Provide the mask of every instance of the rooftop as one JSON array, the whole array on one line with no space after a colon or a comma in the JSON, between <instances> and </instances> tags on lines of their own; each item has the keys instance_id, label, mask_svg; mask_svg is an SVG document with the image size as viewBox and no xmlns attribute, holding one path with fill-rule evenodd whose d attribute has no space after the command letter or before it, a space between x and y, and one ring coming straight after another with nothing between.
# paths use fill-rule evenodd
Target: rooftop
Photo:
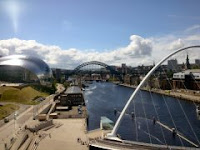
<instances>
[{"instance_id":1,"label":"rooftop","mask_svg":"<svg viewBox=\"0 0 200 150\"><path fill-rule=\"evenodd\" d=\"M73 94L82 93L81 89L77 86L72 86L68 88L67 89L65 92L65 94Z\"/></svg>"},{"instance_id":2,"label":"rooftop","mask_svg":"<svg viewBox=\"0 0 200 150\"><path fill-rule=\"evenodd\" d=\"M191 73L200 73L200 69L189 69L184 71L186 74Z\"/></svg>"},{"instance_id":3,"label":"rooftop","mask_svg":"<svg viewBox=\"0 0 200 150\"><path fill-rule=\"evenodd\" d=\"M111 123L112 125L113 121L108 118L104 116L101 117L101 122L104 123L109 123L110 124Z\"/></svg>"}]
</instances>

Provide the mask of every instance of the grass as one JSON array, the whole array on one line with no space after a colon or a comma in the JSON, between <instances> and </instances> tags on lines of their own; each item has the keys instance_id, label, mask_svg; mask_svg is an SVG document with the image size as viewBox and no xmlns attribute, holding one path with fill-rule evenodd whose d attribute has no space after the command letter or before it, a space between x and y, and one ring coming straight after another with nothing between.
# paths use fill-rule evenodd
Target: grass
<instances>
[{"instance_id":1,"label":"grass","mask_svg":"<svg viewBox=\"0 0 200 150\"><path fill-rule=\"evenodd\" d=\"M55 83L53 83L52 87L45 86L37 84L33 85L31 85L32 88L38 91L50 94L54 94L56 90Z\"/></svg>"},{"instance_id":2,"label":"grass","mask_svg":"<svg viewBox=\"0 0 200 150\"><path fill-rule=\"evenodd\" d=\"M7 105L0 106L0 120L8 116L14 112L15 111L19 109L19 106L12 104L5 104Z\"/></svg>"},{"instance_id":3,"label":"grass","mask_svg":"<svg viewBox=\"0 0 200 150\"><path fill-rule=\"evenodd\" d=\"M1 95L0 102L14 102L18 103L27 104L33 105L39 103L34 101L35 97L44 97L48 96L48 94L41 92L38 91L29 86L27 87L25 87L21 89L10 87L0 87L0 91Z\"/></svg>"}]
</instances>

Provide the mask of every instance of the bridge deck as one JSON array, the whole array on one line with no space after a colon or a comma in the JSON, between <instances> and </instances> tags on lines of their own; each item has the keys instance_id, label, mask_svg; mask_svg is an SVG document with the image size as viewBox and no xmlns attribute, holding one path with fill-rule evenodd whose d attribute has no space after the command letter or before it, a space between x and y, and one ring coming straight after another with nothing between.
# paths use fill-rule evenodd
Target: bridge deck
<instances>
[{"instance_id":1,"label":"bridge deck","mask_svg":"<svg viewBox=\"0 0 200 150\"><path fill-rule=\"evenodd\" d=\"M159 149L166 150L170 150L168 149L175 150L184 150L186 149L195 150L198 148L188 147L172 146L163 145L151 144L139 142L126 141L122 141L122 142L110 140L104 139L100 139L96 140L92 142L91 142L90 146L92 147L104 149L112 149L121 150L119 149L128 150L134 150L132 149L142 150L146 149L153 150L161 150Z\"/></svg>"}]
</instances>

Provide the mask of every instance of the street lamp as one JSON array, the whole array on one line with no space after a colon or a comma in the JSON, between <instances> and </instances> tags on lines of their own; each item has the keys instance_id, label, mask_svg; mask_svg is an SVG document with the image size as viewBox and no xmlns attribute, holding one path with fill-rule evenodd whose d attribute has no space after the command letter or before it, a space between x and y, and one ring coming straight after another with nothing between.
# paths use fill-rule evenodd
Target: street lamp
<instances>
[{"instance_id":1,"label":"street lamp","mask_svg":"<svg viewBox=\"0 0 200 150\"><path fill-rule=\"evenodd\" d=\"M32 110L33 108L33 120L35 120L35 111L34 110L35 108L33 104L32 108L33 106Z\"/></svg>"},{"instance_id":2,"label":"street lamp","mask_svg":"<svg viewBox=\"0 0 200 150\"><path fill-rule=\"evenodd\" d=\"M14 115L14 134L15 132L15 128L16 130L15 123L15 122L17 118L17 112L15 112Z\"/></svg>"}]
</instances>

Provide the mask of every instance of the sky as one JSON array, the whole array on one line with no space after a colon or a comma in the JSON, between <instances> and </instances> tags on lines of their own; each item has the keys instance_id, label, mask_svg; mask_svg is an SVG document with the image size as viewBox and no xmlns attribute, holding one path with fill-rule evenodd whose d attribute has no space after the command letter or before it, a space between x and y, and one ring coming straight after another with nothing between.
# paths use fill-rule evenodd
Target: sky
<instances>
[{"instance_id":1,"label":"sky","mask_svg":"<svg viewBox=\"0 0 200 150\"><path fill-rule=\"evenodd\" d=\"M84 62L91 61L100 61L112 65L121 65L121 63L125 63L130 66L145 65L149 65L157 62L172 51L185 46L200 44L200 0L108 0L20 0L0 0L0 55L25 54L39 57L52 67L71 69ZM198 54L193 56L200 58Z\"/></svg>"}]
</instances>

